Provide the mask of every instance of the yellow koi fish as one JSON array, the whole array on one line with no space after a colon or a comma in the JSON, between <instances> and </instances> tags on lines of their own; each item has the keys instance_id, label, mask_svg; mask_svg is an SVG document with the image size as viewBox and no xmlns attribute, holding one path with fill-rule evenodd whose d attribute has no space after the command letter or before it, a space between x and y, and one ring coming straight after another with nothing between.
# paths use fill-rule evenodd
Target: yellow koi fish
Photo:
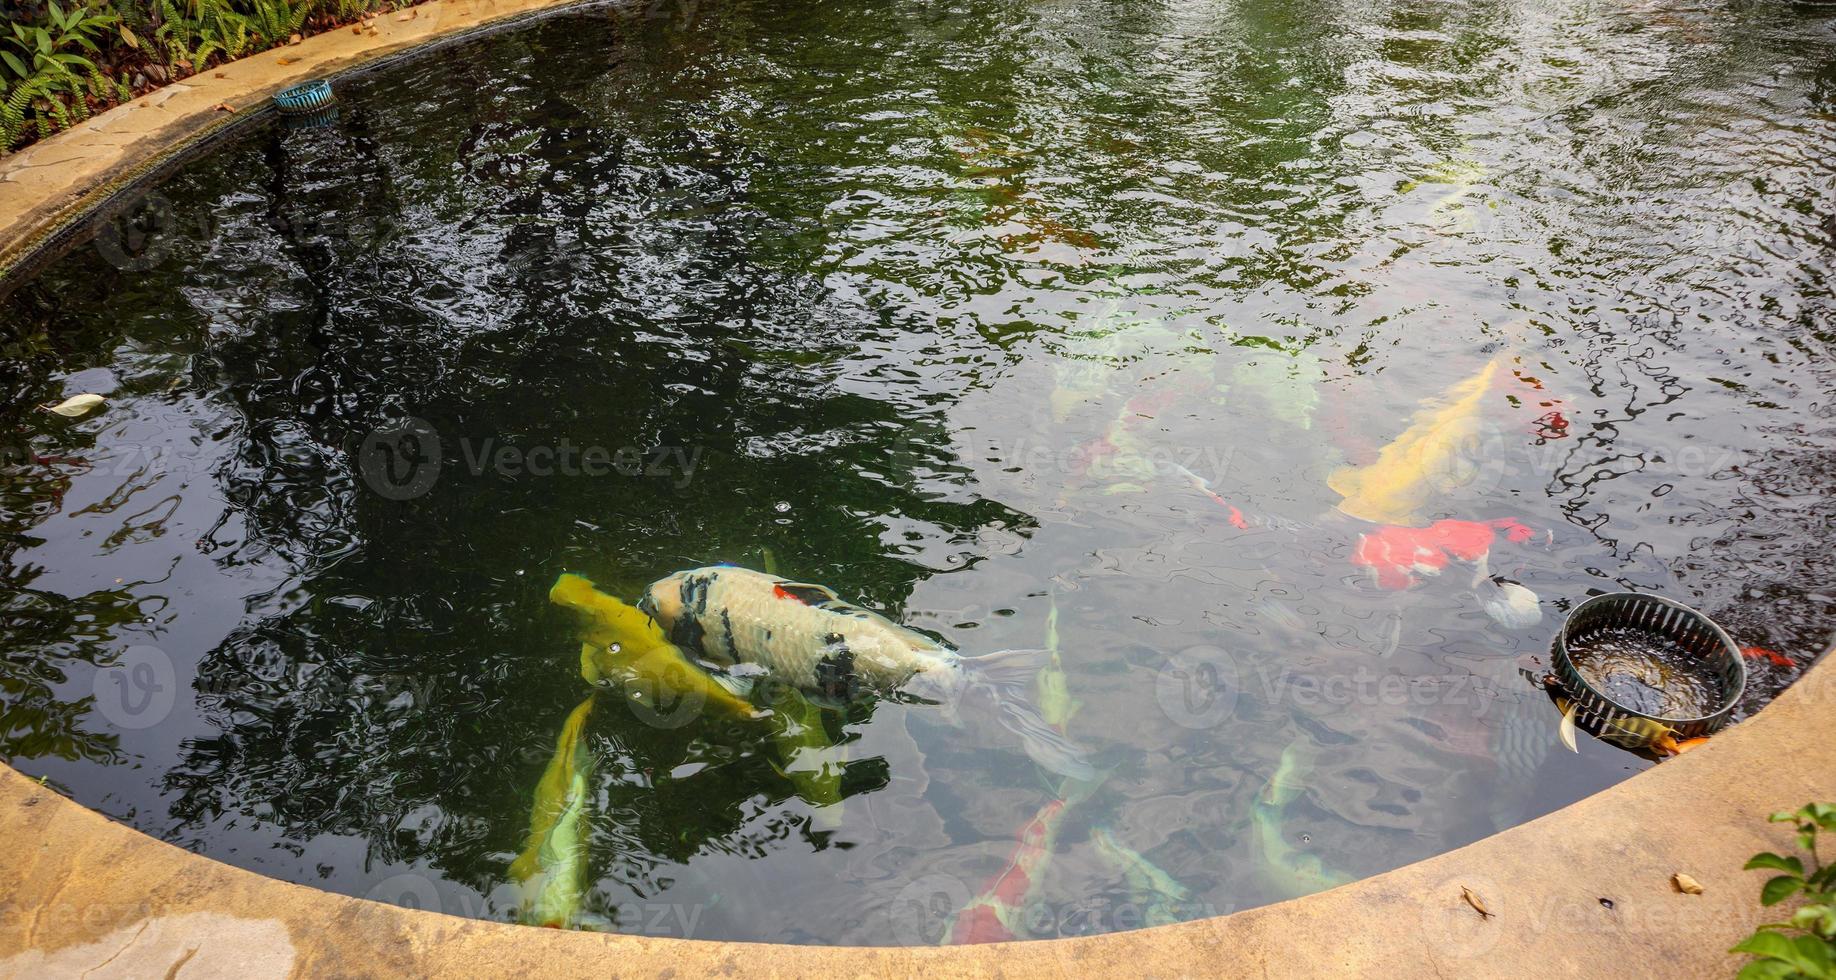
<instances>
[{"instance_id":1,"label":"yellow koi fish","mask_svg":"<svg viewBox=\"0 0 1836 980\"><path fill-rule=\"evenodd\" d=\"M524 923L564 929L574 925L585 889L588 780L594 762L581 743L582 731L595 703L591 695L571 712L558 738L555 753L537 785L527 845L510 866L509 873L522 895L520 917Z\"/></svg>"},{"instance_id":2,"label":"yellow koi fish","mask_svg":"<svg viewBox=\"0 0 1836 980\"><path fill-rule=\"evenodd\" d=\"M1499 365L1496 360L1487 363L1479 372L1449 389L1438 404L1423 407L1405 431L1380 451L1377 461L1369 466L1340 468L1328 477L1328 486L1344 498L1337 507L1348 516L1380 524L1418 527L1426 522L1424 511L1430 498L1462 467L1471 463L1462 459L1462 450L1471 447L1477 415Z\"/></svg>"},{"instance_id":3,"label":"yellow koi fish","mask_svg":"<svg viewBox=\"0 0 1836 980\"><path fill-rule=\"evenodd\" d=\"M1109 829L1098 827L1092 831L1092 840L1101 854L1124 875L1129 889L1130 901L1142 915L1142 924L1148 926L1165 925L1183 921L1191 916L1189 890L1170 875L1138 852L1123 845Z\"/></svg>"},{"instance_id":4,"label":"yellow koi fish","mask_svg":"<svg viewBox=\"0 0 1836 980\"><path fill-rule=\"evenodd\" d=\"M1054 595L1050 600L1046 636L1046 647L1049 659L1035 677L1035 694L1041 718L1055 730L1064 733L1071 718L1081 706L1081 701L1071 696L1061 660L1056 600Z\"/></svg>"},{"instance_id":5,"label":"yellow koi fish","mask_svg":"<svg viewBox=\"0 0 1836 980\"><path fill-rule=\"evenodd\" d=\"M1599 731L1594 733L1600 740L1629 749L1646 749L1660 756L1674 756L1688 750L1675 737L1675 730L1660 722L1640 717L1627 716L1610 720L1599 726ZM1553 700L1565 718L1577 707L1565 696L1558 694Z\"/></svg>"},{"instance_id":6,"label":"yellow koi fish","mask_svg":"<svg viewBox=\"0 0 1836 980\"><path fill-rule=\"evenodd\" d=\"M1446 185L1452 189L1432 202L1426 213L1429 222L1441 230L1455 232L1472 230L1477 225L1465 200L1474 187L1484 182L1488 172L1484 163L1470 156L1464 156L1444 161L1431 168L1422 179L1405 182L1398 190L1405 194L1424 184ZM1496 207L1496 202L1487 202L1486 207Z\"/></svg>"},{"instance_id":7,"label":"yellow koi fish","mask_svg":"<svg viewBox=\"0 0 1836 980\"><path fill-rule=\"evenodd\" d=\"M1310 763L1305 760L1304 737L1290 744L1282 753L1275 773L1265 789L1252 804L1251 815L1257 849L1262 859L1261 867L1266 880L1285 898L1296 898L1349 883L1351 878L1325 867L1317 854L1295 849L1281 826L1286 808L1304 789L1305 770Z\"/></svg>"},{"instance_id":8,"label":"yellow koi fish","mask_svg":"<svg viewBox=\"0 0 1836 980\"><path fill-rule=\"evenodd\" d=\"M792 687L781 685L772 704L773 745L776 758L772 766L795 787L800 798L815 807L811 825L814 830L834 830L840 826L842 814L842 783L846 760L846 746L833 743L828 734L821 707L810 702Z\"/></svg>"},{"instance_id":9,"label":"yellow koi fish","mask_svg":"<svg viewBox=\"0 0 1836 980\"><path fill-rule=\"evenodd\" d=\"M550 591L550 601L580 613L585 627L581 655L581 675L590 683L621 683L635 701L646 702L665 694L675 697L700 697L704 710L721 712L739 718L754 718L757 713L749 701L736 695L674 645L648 613L599 591L589 580L569 572L560 576Z\"/></svg>"}]
</instances>

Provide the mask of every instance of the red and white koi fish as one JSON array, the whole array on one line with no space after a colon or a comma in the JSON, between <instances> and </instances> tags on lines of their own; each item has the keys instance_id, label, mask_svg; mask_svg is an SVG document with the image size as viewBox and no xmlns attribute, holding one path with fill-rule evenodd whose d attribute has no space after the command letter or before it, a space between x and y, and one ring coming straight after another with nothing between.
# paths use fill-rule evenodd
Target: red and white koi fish
<instances>
[{"instance_id":1,"label":"red and white koi fish","mask_svg":"<svg viewBox=\"0 0 1836 980\"><path fill-rule=\"evenodd\" d=\"M1232 526L1240 530L1247 530L1250 526L1247 520L1239 509L1226 500L1214 490L1209 482L1182 465L1172 462L1171 467L1181 475L1197 490L1228 511L1228 519Z\"/></svg>"},{"instance_id":2,"label":"red and white koi fish","mask_svg":"<svg viewBox=\"0 0 1836 980\"><path fill-rule=\"evenodd\" d=\"M1107 773L1090 780L1067 779L1061 786L1059 797L1043 805L1017 833L1015 845L1003 867L987 881L977 895L959 911L944 939L943 945L1010 941L1021 937L1024 909L1037 891L1039 882L1054 854L1060 827L1067 812L1097 791Z\"/></svg>"},{"instance_id":3,"label":"red and white koi fish","mask_svg":"<svg viewBox=\"0 0 1836 980\"><path fill-rule=\"evenodd\" d=\"M1003 868L988 880L977 895L958 912L945 939L945 944L970 944L1009 941L1020 938L1024 908L1036 889L1040 874L1053 855L1058 829L1068 807L1066 800L1054 799L1043 806L1019 831L1016 844Z\"/></svg>"},{"instance_id":4,"label":"red and white koi fish","mask_svg":"<svg viewBox=\"0 0 1836 980\"><path fill-rule=\"evenodd\" d=\"M1486 558L1499 530L1513 543L1527 542L1535 533L1531 528L1511 518L1483 522L1448 519L1437 521L1425 528L1389 526L1361 535L1352 558L1353 563L1373 572L1380 587L1393 590L1408 589L1424 575L1436 575L1447 566L1450 557L1476 563Z\"/></svg>"}]
</instances>

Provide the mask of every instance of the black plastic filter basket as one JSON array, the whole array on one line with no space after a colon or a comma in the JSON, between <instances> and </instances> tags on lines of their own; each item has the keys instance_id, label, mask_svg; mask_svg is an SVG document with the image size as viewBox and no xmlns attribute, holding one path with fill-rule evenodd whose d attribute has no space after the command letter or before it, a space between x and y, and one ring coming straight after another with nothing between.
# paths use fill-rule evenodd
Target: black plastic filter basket
<instances>
[{"instance_id":1,"label":"black plastic filter basket","mask_svg":"<svg viewBox=\"0 0 1836 980\"><path fill-rule=\"evenodd\" d=\"M1596 731L1652 732L1654 738L1660 733L1648 724L1618 722L1640 719L1667 727L1678 741L1710 735L1725 726L1745 687L1747 668L1732 638L1710 619L1686 605L1658 596L1634 593L1613 593L1588 598L1571 612L1553 643L1552 656L1557 678L1573 698L1578 722ZM1676 718L1648 715L1629 709L1594 689L1570 659L1570 643L1596 630L1621 626L1664 637L1706 662L1720 683L1715 711L1697 718Z\"/></svg>"}]
</instances>

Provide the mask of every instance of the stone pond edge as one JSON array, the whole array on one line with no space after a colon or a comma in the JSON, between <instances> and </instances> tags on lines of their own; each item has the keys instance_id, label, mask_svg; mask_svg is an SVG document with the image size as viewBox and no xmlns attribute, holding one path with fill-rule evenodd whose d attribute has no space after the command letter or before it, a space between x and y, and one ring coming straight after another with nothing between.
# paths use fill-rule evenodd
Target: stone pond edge
<instances>
[{"instance_id":1,"label":"stone pond edge","mask_svg":"<svg viewBox=\"0 0 1836 980\"><path fill-rule=\"evenodd\" d=\"M1730 976L1741 962L1724 951L1768 918L1756 901L1764 874L1739 870L1759 850L1789 851L1792 837L1765 816L1813 800L1836 800L1836 663L1826 656L1764 711L1692 752L1546 816L1444 854L1317 895L1209 919L1094 937L968 947L826 948L542 930L385 905L267 878L166 844L98 814L0 764L0 881L0 977L74 976L101 965L122 975L326 976L494 976L540 970L544 975L961 976L1362 976L1378 974ZM289 84L375 66L387 58L519 18L578 4L578 0L436 0L378 20L375 33L329 32L171 84L0 160L0 284L81 235L98 216L132 199L135 183L201 151ZM1680 871L1704 884L1703 895L1682 895L1669 882ZM1463 887L1481 895L1493 917L1482 919L1461 899Z\"/></svg>"}]
</instances>

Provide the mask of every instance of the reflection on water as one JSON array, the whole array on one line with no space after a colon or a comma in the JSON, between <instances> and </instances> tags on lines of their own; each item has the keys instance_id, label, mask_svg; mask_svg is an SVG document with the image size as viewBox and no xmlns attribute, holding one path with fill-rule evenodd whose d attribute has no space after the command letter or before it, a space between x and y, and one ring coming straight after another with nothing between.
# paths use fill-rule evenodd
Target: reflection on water
<instances>
[{"instance_id":1,"label":"reflection on water","mask_svg":"<svg viewBox=\"0 0 1836 980\"><path fill-rule=\"evenodd\" d=\"M1054 608L1069 732L1110 775L1072 807L989 717L886 702L813 716L846 759L840 816L815 813L756 724L609 703L592 714L587 921L635 933L827 943L922 943L997 927L1031 937L1109 930L1262 904L1435 854L1590 793L1647 764L1598 742L1554 754L1554 709L1522 680L1569 605L1595 590L1653 589L1706 609L1750 646L1758 700L1793 679L1833 626L1829 579L1832 199L1823 159L1836 134L1836 34L1827 11L1793 5L979 3L814 8L759 0L557 18L346 83L336 126L255 131L156 186L136 213L147 238L107 230L1 300L6 348L4 753L14 765L151 834L270 875L446 912L508 918L535 785L582 696L577 626L546 594L570 570L627 599L671 570L727 561L817 583L975 653L1044 646ZM973 920L977 892L1016 861L1029 869L1025 901ZM107 408L74 422L32 407L83 390L108 395Z\"/></svg>"}]
</instances>

